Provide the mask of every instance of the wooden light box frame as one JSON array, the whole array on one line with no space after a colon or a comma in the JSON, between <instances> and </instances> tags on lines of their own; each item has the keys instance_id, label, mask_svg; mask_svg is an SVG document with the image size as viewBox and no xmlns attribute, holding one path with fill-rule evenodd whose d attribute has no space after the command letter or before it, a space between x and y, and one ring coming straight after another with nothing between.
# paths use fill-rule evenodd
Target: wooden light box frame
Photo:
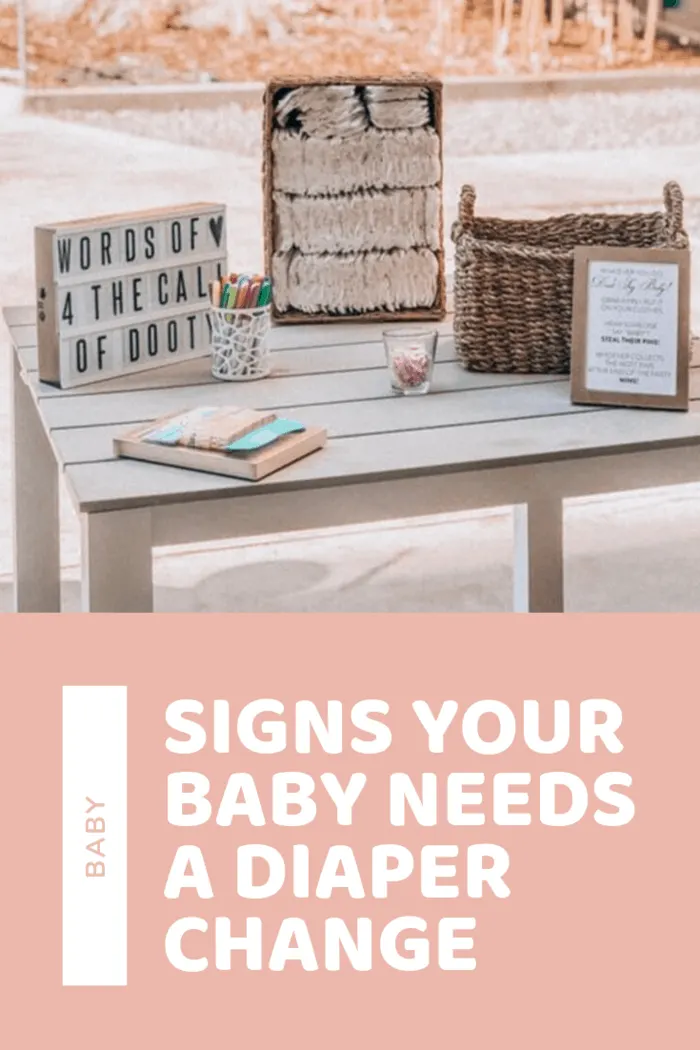
<instances>
[{"instance_id":1,"label":"wooden light box frame","mask_svg":"<svg viewBox=\"0 0 700 1050\"><path fill-rule=\"evenodd\" d=\"M205 318L210 305L207 282L227 269L226 208L224 203L201 202L137 212L106 215L36 227L35 232L35 257L39 374L42 381L65 389L167 365L209 354L209 336ZM136 360L131 360L130 331L137 328L139 345ZM176 230L180 231L179 251L173 247ZM130 250L126 248L127 231L131 231ZM140 278L137 304L135 281ZM118 314L114 296L122 303Z\"/></svg>"}]
</instances>

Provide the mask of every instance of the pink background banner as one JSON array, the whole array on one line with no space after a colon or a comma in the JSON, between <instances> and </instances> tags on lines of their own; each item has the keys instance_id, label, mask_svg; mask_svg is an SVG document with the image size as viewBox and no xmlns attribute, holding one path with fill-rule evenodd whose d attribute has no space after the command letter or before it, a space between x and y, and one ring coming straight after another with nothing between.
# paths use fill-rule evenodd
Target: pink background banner
<instances>
[{"instance_id":1,"label":"pink background banner","mask_svg":"<svg viewBox=\"0 0 700 1050\"><path fill-rule=\"evenodd\" d=\"M66 1045L76 1050L155 1046L169 1050L290 1047L347 1050L381 1047L471 1046L481 1050L609 1050L689 1046L694 1037L698 939L696 766L700 721L695 654L698 622L694 617L648 616L286 616L6 617L0 620L3 750L4 1043L20 1050ZM120 988L62 987L62 900L61 704L63 686L128 686L128 984ZM455 844L457 898L422 897L419 867L381 899L371 897L371 847L385 843L405 845L419 859L422 846ZM263 900L240 900L235 891L236 848L246 843L268 843L289 860L294 844L309 845L311 896L295 897L289 878L278 894ZM231 751L176 754L166 749L168 704L186 698L202 701L206 713L197 719L210 731L213 701L230 701ZM501 755L477 755L464 743L460 719L469 705L488 698L510 706L518 724L514 744ZM337 973L323 967L323 922L334 915L352 925L359 916L372 919L375 950L371 972L355 972L344 959ZM282 754L256 754L242 746L235 732L238 711L259 697L281 700L291 740ZM438 826L390 825L388 792L390 774L437 775ZM344 751L327 755L313 738L309 754L294 750L294 706L300 701L344 703ZM553 771L575 774L589 787L589 808L572 827L546 827L539 820L539 777ZM405 973L386 965L377 947L381 928L399 915L424 918L431 957L427 968ZM316 779L317 818L305 827L282 827L271 821L272 776L282 771L306 772ZM173 827L167 821L167 777L178 770L204 773L210 781L214 816L199 827ZM465 892L465 849L475 843L496 843L509 851L508 897L470 899ZM581 753L578 734L580 703L588 698L608 698L622 709L621 752ZM242 935L246 916L261 917L263 929L263 969L248 970L241 952L234 952L230 970L216 969L213 926L216 916L230 917L232 935ZM569 701L572 742L558 754L536 754L522 741L523 701L540 701L543 737L552 729L552 701ZM314 897L315 880L330 845L352 846L369 896L357 900L341 889L325 900ZM276 973L267 966L276 933L284 917L303 918L317 951L319 970L308 973L295 961ZM370 698L388 702L391 748L371 756L352 750L351 705ZM171 901L163 893L176 850L185 843L202 848L215 896L202 901L190 888ZM455 772L483 772L482 826L450 826L446 814L446 777ZM474 917L474 971L450 971L438 966L437 927L442 917ZM636 815L615 828L595 821L594 780L609 771L629 773ZM218 827L214 815L230 774L253 775L267 824L255 828L243 817ZM493 777L505 772L531 773L527 804L513 808L532 815L528 826L493 824ZM201 973L181 973L166 959L165 936L172 922L192 914L209 922L209 932L187 934L182 946L210 963ZM355 771L367 775L350 826L340 826L319 777L333 772L344 785ZM435 712L445 700L459 704L441 754L431 753L412 704L423 699ZM107 813L104 849L108 871L111 846Z\"/></svg>"}]
</instances>

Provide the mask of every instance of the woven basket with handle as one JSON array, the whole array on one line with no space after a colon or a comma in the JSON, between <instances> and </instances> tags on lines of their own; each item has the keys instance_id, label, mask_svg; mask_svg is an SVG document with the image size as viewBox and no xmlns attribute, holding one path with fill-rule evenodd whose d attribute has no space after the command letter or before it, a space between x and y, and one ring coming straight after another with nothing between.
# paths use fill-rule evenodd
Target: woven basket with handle
<instances>
[{"instance_id":1,"label":"woven basket with handle","mask_svg":"<svg viewBox=\"0 0 700 1050\"><path fill-rule=\"evenodd\" d=\"M456 248L454 300L454 327L456 351L464 367L474 371L536 373L567 373L570 366L574 253L575 246L594 246L687 249L689 241L683 226L683 194L677 183L669 181L664 188L664 211L628 214L568 214L544 220L508 220L475 216L476 193L472 186L462 187L458 220L451 229Z\"/></svg>"}]
</instances>

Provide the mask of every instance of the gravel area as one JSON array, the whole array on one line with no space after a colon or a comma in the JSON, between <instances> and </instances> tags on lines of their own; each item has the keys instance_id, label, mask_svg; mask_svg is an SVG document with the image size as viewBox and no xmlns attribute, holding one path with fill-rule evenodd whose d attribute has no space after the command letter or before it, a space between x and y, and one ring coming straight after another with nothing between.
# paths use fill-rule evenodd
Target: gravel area
<instances>
[{"instance_id":1,"label":"gravel area","mask_svg":"<svg viewBox=\"0 0 700 1050\"><path fill-rule=\"evenodd\" d=\"M445 144L448 155L459 157L555 151L618 149L693 144L700 138L700 91L667 89L634 93L596 93L546 99L492 100L448 105L445 116ZM231 150L242 156L255 156L260 150L260 114L232 105L215 109L163 112L124 110L113 113L94 111L65 111L59 118L195 146Z\"/></svg>"},{"instance_id":2,"label":"gravel area","mask_svg":"<svg viewBox=\"0 0 700 1050\"><path fill-rule=\"evenodd\" d=\"M621 93L584 93L562 97L475 102L447 108L445 126L447 151L457 156L579 150L599 150L694 144L700 137L700 91L685 89L667 89L656 91Z\"/></svg>"}]
</instances>

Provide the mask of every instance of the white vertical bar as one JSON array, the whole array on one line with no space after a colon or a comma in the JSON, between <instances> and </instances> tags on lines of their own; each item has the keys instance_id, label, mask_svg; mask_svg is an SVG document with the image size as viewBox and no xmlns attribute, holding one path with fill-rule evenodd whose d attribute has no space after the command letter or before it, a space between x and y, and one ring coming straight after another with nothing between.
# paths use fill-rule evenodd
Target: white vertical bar
<instances>
[{"instance_id":1,"label":"white vertical bar","mask_svg":"<svg viewBox=\"0 0 700 1050\"><path fill-rule=\"evenodd\" d=\"M63 986L125 986L127 981L127 690L125 686L67 687L63 687L63 799L62 803L63 895Z\"/></svg>"}]
</instances>

